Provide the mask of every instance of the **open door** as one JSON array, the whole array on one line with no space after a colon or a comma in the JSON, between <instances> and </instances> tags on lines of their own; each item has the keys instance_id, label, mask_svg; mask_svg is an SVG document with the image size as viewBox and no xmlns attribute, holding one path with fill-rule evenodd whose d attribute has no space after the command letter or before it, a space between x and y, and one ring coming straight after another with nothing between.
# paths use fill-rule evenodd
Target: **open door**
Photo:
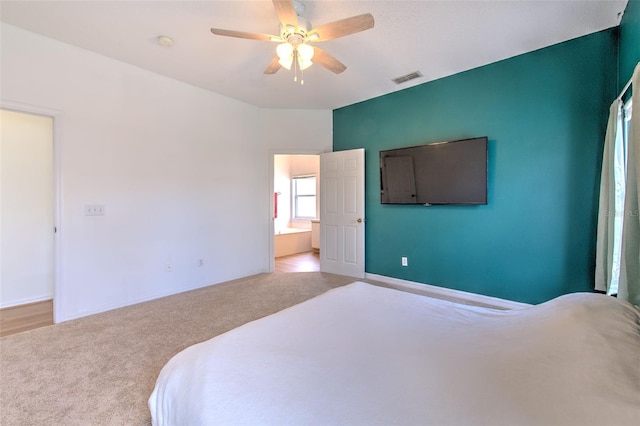
<instances>
[{"instance_id":1,"label":"open door","mask_svg":"<svg viewBox=\"0 0 640 426\"><path fill-rule=\"evenodd\" d=\"M321 194L320 199L320 271L359 278L364 278L365 254L364 244L365 240L364 207L364 148L323 154L320 157Z\"/></svg>"}]
</instances>

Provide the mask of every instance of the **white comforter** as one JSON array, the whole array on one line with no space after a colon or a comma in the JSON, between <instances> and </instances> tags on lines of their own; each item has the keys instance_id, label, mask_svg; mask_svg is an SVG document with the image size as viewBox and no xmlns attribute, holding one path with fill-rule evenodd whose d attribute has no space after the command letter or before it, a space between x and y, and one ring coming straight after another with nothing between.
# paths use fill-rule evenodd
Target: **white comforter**
<instances>
[{"instance_id":1,"label":"white comforter","mask_svg":"<svg viewBox=\"0 0 640 426\"><path fill-rule=\"evenodd\" d=\"M540 305L508 312L462 305L358 282L330 292L191 347L174 356L162 370L149 401L153 425L265 425L571 425L640 425L640 315L631 305L607 296L582 293L563 296Z\"/></svg>"}]
</instances>

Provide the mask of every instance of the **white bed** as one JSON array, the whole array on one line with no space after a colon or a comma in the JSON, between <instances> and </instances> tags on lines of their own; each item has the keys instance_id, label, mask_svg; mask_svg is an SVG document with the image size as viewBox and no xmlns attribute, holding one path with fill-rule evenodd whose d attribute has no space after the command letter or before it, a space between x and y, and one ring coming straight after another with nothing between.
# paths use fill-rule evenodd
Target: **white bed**
<instances>
[{"instance_id":1,"label":"white bed","mask_svg":"<svg viewBox=\"0 0 640 426\"><path fill-rule=\"evenodd\" d=\"M583 293L567 295L537 306L509 311L473 307L356 282L193 346L174 356L162 370L148 404L154 425L478 425L640 425L640 312L629 304L607 296Z\"/></svg>"}]
</instances>

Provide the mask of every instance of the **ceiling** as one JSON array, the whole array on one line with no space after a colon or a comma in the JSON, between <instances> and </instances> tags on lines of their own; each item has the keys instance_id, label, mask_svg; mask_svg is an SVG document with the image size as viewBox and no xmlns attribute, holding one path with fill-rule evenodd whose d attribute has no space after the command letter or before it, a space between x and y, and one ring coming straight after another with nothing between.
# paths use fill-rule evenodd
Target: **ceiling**
<instances>
[{"instance_id":1,"label":"ceiling","mask_svg":"<svg viewBox=\"0 0 640 426\"><path fill-rule=\"evenodd\" d=\"M270 0L193 1L179 0L63 1L1 0L0 19L4 22L224 95L264 108L334 109L413 86L618 25L628 0L375 0L304 0L305 11L302 15L315 26L369 12L375 17L375 27L371 30L316 44L345 64L348 70L336 75L316 64L304 72L304 86L293 81L293 72L282 69L274 75L264 75L263 71L275 54L276 44L271 42L216 36L209 31L211 27L258 33L279 34L278 19ZM423 77L398 85L391 79L420 70ZM156 40L162 34L174 39L173 47L161 47Z\"/></svg>"}]
</instances>

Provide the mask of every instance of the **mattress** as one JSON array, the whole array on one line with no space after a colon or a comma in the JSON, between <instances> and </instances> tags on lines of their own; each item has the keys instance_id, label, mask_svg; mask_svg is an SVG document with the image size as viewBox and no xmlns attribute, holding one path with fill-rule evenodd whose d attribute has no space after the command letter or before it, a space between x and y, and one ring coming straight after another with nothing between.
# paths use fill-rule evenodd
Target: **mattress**
<instances>
[{"instance_id":1,"label":"mattress","mask_svg":"<svg viewBox=\"0 0 640 426\"><path fill-rule=\"evenodd\" d=\"M166 364L159 376L149 402L153 425L392 425L640 425L640 314L632 305L604 295L585 293L569 294L540 305L508 311L474 307L356 282L185 349Z\"/></svg>"}]
</instances>

